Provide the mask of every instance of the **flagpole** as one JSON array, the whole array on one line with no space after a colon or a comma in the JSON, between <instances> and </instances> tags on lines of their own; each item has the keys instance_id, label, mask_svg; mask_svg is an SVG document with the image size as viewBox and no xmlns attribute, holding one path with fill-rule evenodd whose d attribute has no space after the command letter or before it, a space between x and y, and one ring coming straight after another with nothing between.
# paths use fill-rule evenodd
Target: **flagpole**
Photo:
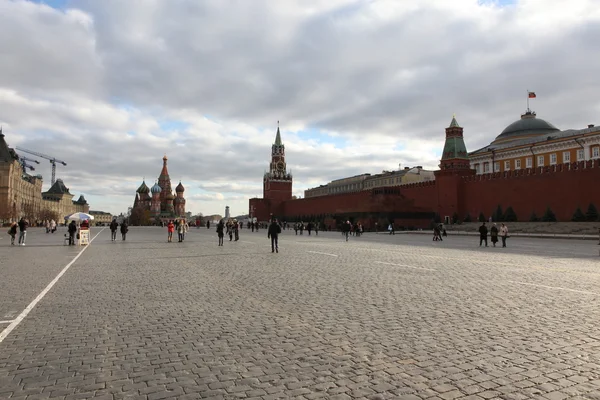
<instances>
[{"instance_id":1,"label":"flagpole","mask_svg":"<svg viewBox=\"0 0 600 400\"><path fill-rule=\"evenodd\" d=\"M527 90L527 111L528 113L530 109L529 108L529 90Z\"/></svg>"}]
</instances>

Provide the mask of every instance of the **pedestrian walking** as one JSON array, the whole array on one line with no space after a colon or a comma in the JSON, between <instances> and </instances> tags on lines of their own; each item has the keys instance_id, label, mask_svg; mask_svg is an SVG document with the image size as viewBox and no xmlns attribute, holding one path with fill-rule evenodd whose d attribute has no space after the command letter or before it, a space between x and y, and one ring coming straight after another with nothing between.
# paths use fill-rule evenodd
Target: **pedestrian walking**
<instances>
[{"instance_id":1,"label":"pedestrian walking","mask_svg":"<svg viewBox=\"0 0 600 400\"><path fill-rule=\"evenodd\" d=\"M175 226L172 220L170 220L167 226L168 236L168 242L172 242L172 239L175 228Z\"/></svg>"},{"instance_id":2,"label":"pedestrian walking","mask_svg":"<svg viewBox=\"0 0 600 400\"><path fill-rule=\"evenodd\" d=\"M111 241L116 241L116 237L118 225L119 225L115 217L110 224L109 226L111 233Z\"/></svg>"},{"instance_id":3,"label":"pedestrian walking","mask_svg":"<svg viewBox=\"0 0 600 400\"><path fill-rule=\"evenodd\" d=\"M18 225L17 223L13 221L10 226L8 232L11 238L11 246L14 246L17 232Z\"/></svg>"},{"instance_id":4,"label":"pedestrian walking","mask_svg":"<svg viewBox=\"0 0 600 400\"><path fill-rule=\"evenodd\" d=\"M506 246L506 240L508 237L508 230L507 226L503 223L501 225L500 231L500 235L502 242L502 247L505 248Z\"/></svg>"},{"instance_id":5,"label":"pedestrian walking","mask_svg":"<svg viewBox=\"0 0 600 400\"><path fill-rule=\"evenodd\" d=\"M126 236L128 232L128 224L124 221L123 221L120 226L120 230L122 235L122 241L124 241L126 240Z\"/></svg>"},{"instance_id":6,"label":"pedestrian walking","mask_svg":"<svg viewBox=\"0 0 600 400\"><path fill-rule=\"evenodd\" d=\"M345 221L347 222L343 223L342 230L343 235L345 236L345 240L348 241L349 235L352 228L350 221Z\"/></svg>"},{"instance_id":7,"label":"pedestrian walking","mask_svg":"<svg viewBox=\"0 0 600 400\"><path fill-rule=\"evenodd\" d=\"M278 253L278 236L281 232L281 228L277 220L278 219L273 219L268 229L268 236L271 240L272 253L273 252L274 252Z\"/></svg>"},{"instance_id":8,"label":"pedestrian walking","mask_svg":"<svg viewBox=\"0 0 600 400\"><path fill-rule=\"evenodd\" d=\"M24 246L26 246L25 245L27 230L29 223L25 218L21 218L18 224L20 232L18 242L19 245Z\"/></svg>"},{"instance_id":9,"label":"pedestrian walking","mask_svg":"<svg viewBox=\"0 0 600 400\"><path fill-rule=\"evenodd\" d=\"M494 223L490 229L490 238L494 248L495 246L496 248L496 244L498 241L498 229L496 225L496 223Z\"/></svg>"},{"instance_id":10,"label":"pedestrian walking","mask_svg":"<svg viewBox=\"0 0 600 400\"><path fill-rule=\"evenodd\" d=\"M220 220L218 224L216 229L218 237L219 242L218 246L223 246L224 232L225 227L224 224L223 220Z\"/></svg>"},{"instance_id":11,"label":"pedestrian walking","mask_svg":"<svg viewBox=\"0 0 600 400\"><path fill-rule=\"evenodd\" d=\"M178 242L183 242L185 238L185 233L187 232L188 228L188 226L185 220L181 220L178 225L177 227L178 235Z\"/></svg>"},{"instance_id":12,"label":"pedestrian walking","mask_svg":"<svg viewBox=\"0 0 600 400\"><path fill-rule=\"evenodd\" d=\"M51 233L55 233L57 226L57 225L56 221L52 219L50 223Z\"/></svg>"},{"instance_id":13,"label":"pedestrian walking","mask_svg":"<svg viewBox=\"0 0 600 400\"><path fill-rule=\"evenodd\" d=\"M390 235L395 235L394 225L393 222L389 224L388 229Z\"/></svg>"},{"instance_id":14,"label":"pedestrian walking","mask_svg":"<svg viewBox=\"0 0 600 400\"><path fill-rule=\"evenodd\" d=\"M480 237L480 245L478 246L481 246L484 241L485 243L485 247L488 247L488 243L487 238L488 230L486 226L485 222L483 222L479 229Z\"/></svg>"}]
</instances>

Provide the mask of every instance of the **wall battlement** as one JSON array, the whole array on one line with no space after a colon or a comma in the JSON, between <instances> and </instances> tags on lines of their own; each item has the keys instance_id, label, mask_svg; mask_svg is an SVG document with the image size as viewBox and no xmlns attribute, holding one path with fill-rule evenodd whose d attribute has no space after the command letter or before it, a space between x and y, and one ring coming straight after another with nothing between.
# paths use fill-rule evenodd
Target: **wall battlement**
<instances>
[{"instance_id":1,"label":"wall battlement","mask_svg":"<svg viewBox=\"0 0 600 400\"><path fill-rule=\"evenodd\" d=\"M575 173L586 170L596 169L600 169L600 160L587 160L589 161L584 161L532 168L528 168L501 172L467 176L462 177L463 182L481 182L499 179L504 179L528 177L540 177L540 175L545 175L559 173Z\"/></svg>"},{"instance_id":2,"label":"wall battlement","mask_svg":"<svg viewBox=\"0 0 600 400\"><path fill-rule=\"evenodd\" d=\"M436 185L436 180L432 180L430 181L419 182L400 185L399 188L402 190L407 189L420 188L427 187L431 187Z\"/></svg>"}]
</instances>

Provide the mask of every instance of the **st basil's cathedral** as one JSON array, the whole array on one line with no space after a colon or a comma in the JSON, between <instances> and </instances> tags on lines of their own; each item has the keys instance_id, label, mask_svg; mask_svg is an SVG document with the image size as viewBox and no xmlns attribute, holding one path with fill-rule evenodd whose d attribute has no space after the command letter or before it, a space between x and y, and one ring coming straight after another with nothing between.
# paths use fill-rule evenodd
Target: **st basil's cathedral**
<instances>
[{"instance_id":1,"label":"st basil's cathedral","mask_svg":"<svg viewBox=\"0 0 600 400\"><path fill-rule=\"evenodd\" d=\"M150 219L164 221L176 218L184 218L186 201L184 197L185 188L180 181L175 190L175 196L172 192L171 180L168 172L167 163L168 159L166 155L163 158L163 166L159 177L156 183L150 189L146 184L144 180L136 192L133 209L141 209L145 211L150 211Z\"/></svg>"}]
</instances>

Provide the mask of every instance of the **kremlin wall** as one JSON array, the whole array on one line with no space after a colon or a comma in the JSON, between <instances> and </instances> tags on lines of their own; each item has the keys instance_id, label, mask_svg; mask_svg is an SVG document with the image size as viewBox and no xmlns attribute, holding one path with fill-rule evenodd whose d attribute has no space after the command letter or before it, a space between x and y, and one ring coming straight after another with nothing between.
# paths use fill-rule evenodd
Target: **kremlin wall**
<instances>
[{"instance_id":1,"label":"kremlin wall","mask_svg":"<svg viewBox=\"0 0 600 400\"><path fill-rule=\"evenodd\" d=\"M271 216L287 221L319 221L334 227L342 221L361 222L366 229L373 229L377 222L380 227L392 220L399 227L429 228L437 217L442 221L458 216L458 221L463 221L468 215L474 222L481 213L488 219L499 206L504 210L511 206L520 221L529 221L533 213L540 218L549 207L559 221L570 221L578 207L585 211L591 203L600 207L600 129L589 124L586 129L562 131L540 119L529 110L519 120L510 125L488 146L472 153L467 153L462 129L454 117L446 131L445 144L438 170L434 172L435 180L397 186L381 187L348 193L325 195L301 199L292 199L292 176L285 171L285 150L278 127L275 143L272 148L271 169L263 176L263 198L249 199L249 213L260 221L267 221ZM483 172L493 169L498 172Z\"/></svg>"}]
</instances>

